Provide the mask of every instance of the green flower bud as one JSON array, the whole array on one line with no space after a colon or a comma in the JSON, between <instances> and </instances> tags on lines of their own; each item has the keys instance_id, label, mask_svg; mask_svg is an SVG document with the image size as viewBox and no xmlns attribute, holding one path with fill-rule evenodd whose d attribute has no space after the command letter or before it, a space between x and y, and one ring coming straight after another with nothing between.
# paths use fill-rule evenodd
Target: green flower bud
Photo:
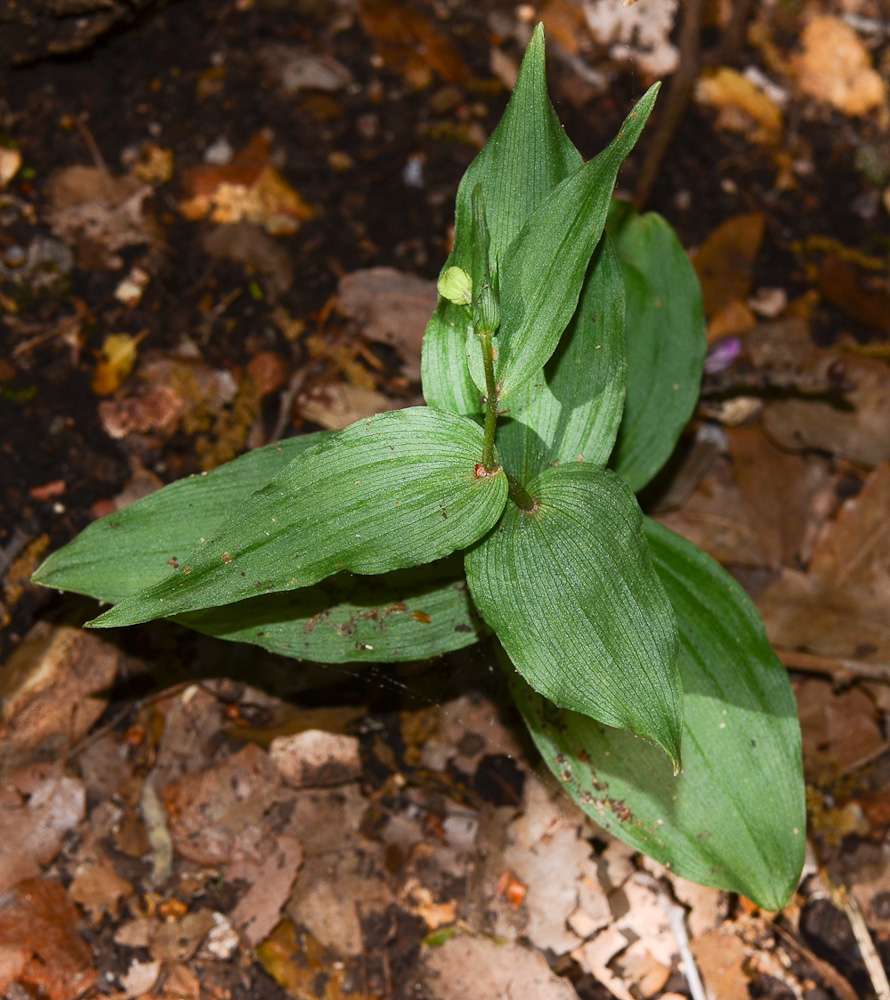
<instances>
[{"instance_id":1,"label":"green flower bud","mask_svg":"<svg viewBox=\"0 0 890 1000\"><path fill-rule=\"evenodd\" d=\"M469 273L460 267L452 266L445 271L440 277L437 285L438 293L451 302L463 306L469 306L472 301L472 294L473 282Z\"/></svg>"}]
</instances>

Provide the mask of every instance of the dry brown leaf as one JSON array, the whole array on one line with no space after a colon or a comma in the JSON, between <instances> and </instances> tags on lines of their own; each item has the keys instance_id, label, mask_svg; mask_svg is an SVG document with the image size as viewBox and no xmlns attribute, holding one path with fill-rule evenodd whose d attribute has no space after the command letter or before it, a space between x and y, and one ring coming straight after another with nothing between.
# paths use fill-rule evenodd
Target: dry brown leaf
<instances>
[{"instance_id":1,"label":"dry brown leaf","mask_svg":"<svg viewBox=\"0 0 890 1000\"><path fill-rule=\"evenodd\" d=\"M171 818L169 830L178 854L200 864L224 864L229 860L237 838L244 830L260 823L266 811L279 797L281 785L281 776L264 751L253 745L248 745L229 759L205 771L184 776L179 782L164 789L163 799Z\"/></svg>"},{"instance_id":2,"label":"dry brown leaf","mask_svg":"<svg viewBox=\"0 0 890 1000\"><path fill-rule=\"evenodd\" d=\"M885 746L886 741L879 727L874 701L860 687L853 687L841 692L834 691L830 680L810 677L796 685L796 691L803 741L804 754L808 769L813 772L841 774L846 773L872 758L875 752Z\"/></svg>"},{"instance_id":3,"label":"dry brown leaf","mask_svg":"<svg viewBox=\"0 0 890 1000\"><path fill-rule=\"evenodd\" d=\"M791 57L791 66L801 90L809 96L827 102L847 115L861 115L884 104L887 94L885 83L873 67L871 55L853 29L839 19L831 16L819 16L812 19L805 28L801 37L802 52Z\"/></svg>"},{"instance_id":4,"label":"dry brown leaf","mask_svg":"<svg viewBox=\"0 0 890 1000\"><path fill-rule=\"evenodd\" d=\"M213 257L232 261L243 266L249 275L256 274L263 282L265 292L273 302L293 285L293 269L289 252L274 241L258 222L243 220L214 228L204 235L202 241L205 250Z\"/></svg>"},{"instance_id":5,"label":"dry brown leaf","mask_svg":"<svg viewBox=\"0 0 890 1000\"><path fill-rule=\"evenodd\" d=\"M280 90L284 95L293 96L303 90L333 93L350 84L353 78L349 70L330 55L315 53L305 48L279 43L271 43L260 50L260 57L267 70L276 77Z\"/></svg>"},{"instance_id":6,"label":"dry brown leaf","mask_svg":"<svg viewBox=\"0 0 890 1000\"><path fill-rule=\"evenodd\" d=\"M435 282L386 267L375 267L350 273L340 278L336 300L337 310L358 323L361 334L371 341L388 344L396 350L405 362L406 374L409 378L419 378L422 341L426 327L439 299Z\"/></svg>"},{"instance_id":7,"label":"dry brown leaf","mask_svg":"<svg viewBox=\"0 0 890 1000\"><path fill-rule=\"evenodd\" d=\"M77 933L78 911L63 886L56 881L46 878L32 878L5 894L0 902L0 991L6 997L13 982L25 987L29 995L38 995L51 1000L75 1000L93 986L97 977L90 949Z\"/></svg>"},{"instance_id":8,"label":"dry brown leaf","mask_svg":"<svg viewBox=\"0 0 890 1000\"><path fill-rule=\"evenodd\" d=\"M194 221L206 218L213 222L228 224L244 221L260 225L271 235L288 235L296 231L302 221L312 218L314 212L271 164L271 132L264 129L256 133L246 147L235 155L230 163L223 165L206 164L193 168L184 178L186 194L180 204L180 210L187 219Z\"/></svg>"},{"instance_id":9,"label":"dry brown leaf","mask_svg":"<svg viewBox=\"0 0 890 1000\"><path fill-rule=\"evenodd\" d=\"M299 840L286 834L268 837L272 848L258 864L254 863L249 879L250 888L230 913L231 922L240 932L250 946L255 947L270 934L281 918L281 911L291 892L291 888L304 859L304 850Z\"/></svg>"},{"instance_id":10,"label":"dry brown leaf","mask_svg":"<svg viewBox=\"0 0 890 1000\"><path fill-rule=\"evenodd\" d=\"M340 430L359 420L373 415L377 413L399 408L399 403L375 390L346 383L339 383L335 385L320 387L314 390L313 395L304 395L299 398L298 405L301 416L327 429Z\"/></svg>"},{"instance_id":11,"label":"dry brown leaf","mask_svg":"<svg viewBox=\"0 0 890 1000\"><path fill-rule=\"evenodd\" d=\"M439 946L426 949L423 958L425 986L435 1000L491 1000L497 996L514 1000L577 1000L577 995L568 980L554 975L541 952L528 950L519 944L499 944L487 937L471 937L459 935Z\"/></svg>"},{"instance_id":12,"label":"dry brown leaf","mask_svg":"<svg viewBox=\"0 0 890 1000\"><path fill-rule=\"evenodd\" d=\"M4 147L0 147L0 190L6 187L16 174L22 165L22 156L18 149Z\"/></svg>"},{"instance_id":13,"label":"dry brown leaf","mask_svg":"<svg viewBox=\"0 0 890 1000\"><path fill-rule=\"evenodd\" d=\"M880 275L880 282L872 289L866 288L861 273L839 253L833 253L826 256L819 271L819 289L825 299L844 311L847 315L876 330L890 336L890 293L884 276Z\"/></svg>"},{"instance_id":14,"label":"dry brown leaf","mask_svg":"<svg viewBox=\"0 0 890 1000\"><path fill-rule=\"evenodd\" d=\"M797 454L789 454L776 448L757 425L725 428L733 461L733 474L752 526L759 536L765 566L778 570L783 565L798 567L807 526L812 491L806 459Z\"/></svg>"},{"instance_id":15,"label":"dry brown leaf","mask_svg":"<svg viewBox=\"0 0 890 1000\"><path fill-rule=\"evenodd\" d=\"M103 852L98 857L78 870L69 888L72 899L83 907L91 917L94 924L99 923L106 914L116 918L120 901L132 895L134 891L133 885L116 873L114 866Z\"/></svg>"},{"instance_id":16,"label":"dry brown leaf","mask_svg":"<svg viewBox=\"0 0 890 1000\"><path fill-rule=\"evenodd\" d=\"M79 267L89 270L118 269L124 265L119 250L131 246L157 242L152 220L144 213L143 203L153 189L133 174L115 178L103 167L75 165L60 170L49 180L48 193L52 207L48 216L54 234L74 248Z\"/></svg>"},{"instance_id":17,"label":"dry brown leaf","mask_svg":"<svg viewBox=\"0 0 890 1000\"><path fill-rule=\"evenodd\" d=\"M761 213L751 213L730 218L715 229L691 257L701 284L705 314L710 317L733 300L745 301L751 292L753 265L759 251L764 232L765 216Z\"/></svg>"},{"instance_id":18,"label":"dry brown leaf","mask_svg":"<svg viewBox=\"0 0 890 1000\"><path fill-rule=\"evenodd\" d=\"M359 0L359 18L363 31L374 44L386 65L392 70L401 74L411 86L420 89L430 85L435 72L447 83L466 84L471 78L470 70L457 48L417 7L394 0Z\"/></svg>"},{"instance_id":19,"label":"dry brown leaf","mask_svg":"<svg viewBox=\"0 0 890 1000\"><path fill-rule=\"evenodd\" d=\"M134 433L156 433L166 437L173 433L186 409L186 404L180 395L169 386L157 385L141 395L118 400L102 400L98 409L100 421L105 432L115 440L120 440Z\"/></svg>"},{"instance_id":20,"label":"dry brown leaf","mask_svg":"<svg viewBox=\"0 0 890 1000\"><path fill-rule=\"evenodd\" d=\"M0 674L0 695L4 699L0 708L0 740L4 749L0 755L0 766L6 767L18 749L26 749L69 746L83 737L105 708L107 702L102 693L110 686L116 676L121 654L116 647L83 630L41 622L33 627Z\"/></svg>"},{"instance_id":21,"label":"dry brown leaf","mask_svg":"<svg viewBox=\"0 0 890 1000\"><path fill-rule=\"evenodd\" d=\"M354 737L334 734L317 729L309 729L297 734L276 737L272 742L269 749L270 758L280 772L285 782L292 787L316 787L342 784L359 778L362 768L358 739Z\"/></svg>"},{"instance_id":22,"label":"dry brown leaf","mask_svg":"<svg viewBox=\"0 0 890 1000\"><path fill-rule=\"evenodd\" d=\"M741 939L735 934L712 930L691 941L691 949L709 994L722 1000L748 1000L750 995L748 988L749 979L744 970L744 964L748 957L747 949Z\"/></svg>"},{"instance_id":23,"label":"dry brown leaf","mask_svg":"<svg viewBox=\"0 0 890 1000\"><path fill-rule=\"evenodd\" d=\"M746 134L755 141L762 142L775 141L782 128L783 122L781 110L763 90L737 70L723 66L703 74L696 84L696 97L699 102L718 109L717 127Z\"/></svg>"},{"instance_id":24,"label":"dry brown leaf","mask_svg":"<svg viewBox=\"0 0 890 1000\"><path fill-rule=\"evenodd\" d=\"M5 792L0 810L0 895L23 880L36 875L55 858L61 848L65 835L76 827L84 817L86 809L85 789L79 779L64 776L57 770L47 768L38 773L27 769L12 775L8 785L2 786Z\"/></svg>"}]
</instances>

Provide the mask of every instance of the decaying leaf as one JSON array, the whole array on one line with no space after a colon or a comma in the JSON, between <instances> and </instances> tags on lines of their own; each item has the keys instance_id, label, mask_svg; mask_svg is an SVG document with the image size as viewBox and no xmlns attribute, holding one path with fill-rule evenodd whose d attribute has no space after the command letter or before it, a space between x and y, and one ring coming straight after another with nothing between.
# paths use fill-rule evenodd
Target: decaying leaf
<instances>
[{"instance_id":1,"label":"decaying leaf","mask_svg":"<svg viewBox=\"0 0 890 1000\"><path fill-rule=\"evenodd\" d=\"M701 284L705 315L709 318L732 301L745 302L751 290L753 265L763 238L766 217L761 213L750 213L728 219L715 229L691 257Z\"/></svg>"},{"instance_id":2,"label":"decaying leaf","mask_svg":"<svg viewBox=\"0 0 890 1000\"><path fill-rule=\"evenodd\" d=\"M717 127L744 133L756 141L768 141L775 140L783 125L782 112L768 94L740 72L729 67L719 67L713 71L704 73L697 82L696 91L697 101L718 109Z\"/></svg>"},{"instance_id":3,"label":"decaying leaf","mask_svg":"<svg viewBox=\"0 0 890 1000\"><path fill-rule=\"evenodd\" d=\"M800 88L807 95L829 103L847 115L861 115L884 104L887 96L886 84L875 70L870 53L851 27L836 17L828 16L816 16L806 25L801 38L802 51L790 60Z\"/></svg>"},{"instance_id":4,"label":"decaying leaf","mask_svg":"<svg viewBox=\"0 0 890 1000\"><path fill-rule=\"evenodd\" d=\"M230 224L242 221L256 223L273 235L287 235L296 231L302 221L310 219L314 213L271 163L272 134L263 128L233 158L230 163L222 165L206 164L193 168L184 179L186 194L180 205L180 210L187 219L194 221L206 218L213 222Z\"/></svg>"},{"instance_id":5,"label":"decaying leaf","mask_svg":"<svg viewBox=\"0 0 890 1000\"><path fill-rule=\"evenodd\" d=\"M32 878L5 894L0 902L0 988L4 996L11 996L10 986L15 982L26 996L37 995L52 1000L75 1000L93 986L98 975L89 947L77 933L78 911L64 887L57 881L47 878Z\"/></svg>"}]
</instances>

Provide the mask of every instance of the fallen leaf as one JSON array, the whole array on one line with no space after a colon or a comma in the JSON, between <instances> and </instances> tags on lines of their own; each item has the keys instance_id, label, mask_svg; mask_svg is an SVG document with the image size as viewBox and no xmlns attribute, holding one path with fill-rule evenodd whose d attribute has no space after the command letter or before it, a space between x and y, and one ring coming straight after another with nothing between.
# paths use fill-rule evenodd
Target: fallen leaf
<instances>
[{"instance_id":1,"label":"fallen leaf","mask_svg":"<svg viewBox=\"0 0 890 1000\"><path fill-rule=\"evenodd\" d=\"M401 74L411 86L420 89L430 85L435 73L448 83L467 84L471 77L470 70L457 48L417 7L393 0L360 0L358 8L360 23L364 32L374 44L386 65L394 71Z\"/></svg>"},{"instance_id":2,"label":"fallen leaf","mask_svg":"<svg viewBox=\"0 0 890 1000\"><path fill-rule=\"evenodd\" d=\"M8 793L0 809L0 895L26 879L34 877L55 858L61 848L65 835L75 828L84 817L86 809L85 789L79 779L64 776L52 769L38 776L23 789L16 789L16 784L21 783L28 774L26 770L12 775L6 788Z\"/></svg>"},{"instance_id":3,"label":"fallen leaf","mask_svg":"<svg viewBox=\"0 0 890 1000\"><path fill-rule=\"evenodd\" d=\"M293 269L288 251L276 243L258 222L243 220L219 226L207 232L202 239L204 249L214 258L232 261L243 266L249 275L257 275L261 280L270 300L275 301L293 285Z\"/></svg>"},{"instance_id":4,"label":"fallen leaf","mask_svg":"<svg viewBox=\"0 0 890 1000\"><path fill-rule=\"evenodd\" d=\"M678 6L678 0L662 0L657 4L642 4L638 6L622 6L613 0L589 0L583 6L585 17L592 36L602 44L610 46L610 56L618 62L629 62L648 78L656 78L671 74L676 70L679 60L679 52L671 42Z\"/></svg>"},{"instance_id":5,"label":"fallen leaf","mask_svg":"<svg viewBox=\"0 0 890 1000\"><path fill-rule=\"evenodd\" d=\"M874 703L865 691L858 687L853 687L841 692L833 691L832 680L809 677L796 685L795 692L797 699L802 731L804 755L809 773L824 773L844 774L871 759L876 751L885 746L886 742L880 729Z\"/></svg>"},{"instance_id":6,"label":"fallen leaf","mask_svg":"<svg viewBox=\"0 0 890 1000\"><path fill-rule=\"evenodd\" d=\"M185 775L176 783L164 788L163 799L171 818L169 828L177 853L199 864L225 864L230 858L238 835L248 827L259 824L266 810L277 800L282 779L266 753L256 746L248 745L227 760L198 774Z\"/></svg>"},{"instance_id":7,"label":"fallen leaf","mask_svg":"<svg viewBox=\"0 0 890 1000\"><path fill-rule=\"evenodd\" d=\"M46 878L30 878L5 894L0 901L0 955L4 956L0 968L0 992L8 996L12 982L24 987L32 994L52 1000L75 1000L94 985L97 975L89 948L77 933L78 911L64 887L57 881Z\"/></svg>"},{"instance_id":8,"label":"fallen leaf","mask_svg":"<svg viewBox=\"0 0 890 1000\"><path fill-rule=\"evenodd\" d=\"M276 737L272 742L269 749L270 758L280 772L285 782L292 787L316 787L342 784L359 778L362 769L358 739L351 736L339 735L316 729L310 729L297 734Z\"/></svg>"},{"instance_id":9,"label":"fallen leaf","mask_svg":"<svg viewBox=\"0 0 890 1000\"><path fill-rule=\"evenodd\" d=\"M18 755L16 751L68 746L82 738L105 709L107 700L104 694L116 676L121 654L116 647L83 630L40 622L32 628L20 646L14 651L0 677L0 743L3 747L0 760L8 768L10 758Z\"/></svg>"},{"instance_id":10,"label":"fallen leaf","mask_svg":"<svg viewBox=\"0 0 890 1000\"><path fill-rule=\"evenodd\" d=\"M300 396L298 402L299 411L303 417L327 429L340 430L363 418L368 417L376 413L399 408L399 403L375 390L346 383L338 383L334 385L319 387L313 390L313 394Z\"/></svg>"},{"instance_id":11,"label":"fallen leaf","mask_svg":"<svg viewBox=\"0 0 890 1000\"><path fill-rule=\"evenodd\" d=\"M92 919L94 924L98 924L104 915L117 916L120 901L133 895L134 889L130 882L118 875L113 864L102 852L99 857L79 869L69 887L69 892L73 900L83 906Z\"/></svg>"},{"instance_id":12,"label":"fallen leaf","mask_svg":"<svg viewBox=\"0 0 890 1000\"><path fill-rule=\"evenodd\" d=\"M386 267L375 267L350 273L340 278L336 299L336 307L338 311L358 324L361 335L372 341L391 345L405 362L405 375L412 379L419 379L422 341L427 324L438 303L438 294L435 282Z\"/></svg>"},{"instance_id":13,"label":"fallen leaf","mask_svg":"<svg viewBox=\"0 0 890 1000\"><path fill-rule=\"evenodd\" d=\"M515 1000L577 1000L577 994L569 982L553 973L541 953L527 949L518 943L500 944L487 937L473 937L458 935L438 946L426 948L423 953L424 985L434 1000L492 1000L495 996Z\"/></svg>"},{"instance_id":14,"label":"fallen leaf","mask_svg":"<svg viewBox=\"0 0 890 1000\"><path fill-rule=\"evenodd\" d=\"M816 16L808 23L801 36L802 52L791 56L791 64L799 86L806 95L828 102L847 115L862 115L884 103L887 95L885 83L873 67L872 58L868 50L852 28L839 19L831 16Z\"/></svg>"},{"instance_id":15,"label":"fallen leaf","mask_svg":"<svg viewBox=\"0 0 890 1000\"><path fill-rule=\"evenodd\" d=\"M271 43L260 50L260 58L268 71L275 77L282 94L292 97L303 90L309 90L333 93L349 85L354 78L346 67L328 54L312 52L306 48L278 43Z\"/></svg>"},{"instance_id":16,"label":"fallen leaf","mask_svg":"<svg viewBox=\"0 0 890 1000\"><path fill-rule=\"evenodd\" d=\"M5 147L0 147L0 190L6 187L15 176L19 170L22 164L22 158L21 153L17 149Z\"/></svg>"},{"instance_id":17,"label":"fallen leaf","mask_svg":"<svg viewBox=\"0 0 890 1000\"><path fill-rule=\"evenodd\" d=\"M271 164L271 131L262 128L241 151L237 152L228 164L204 164L193 168L184 178L186 193L179 206L185 218L194 221L206 218L213 222L228 224L244 221L259 225L272 235L289 235L297 230L301 222L312 218L314 212Z\"/></svg>"},{"instance_id":18,"label":"fallen leaf","mask_svg":"<svg viewBox=\"0 0 890 1000\"><path fill-rule=\"evenodd\" d=\"M765 224L765 216L761 213L751 213L730 218L717 227L691 257L702 287L704 309L706 316L711 317L730 302L746 300L751 291L753 274L753 266L761 245Z\"/></svg>"},{"instance_id":19,"label":"fallen leaf","mask_svg":"<svg viewBox=\"0 0 890 1000\"><path fill-rule=\"evenodd\" d=\"M51 207L48 217L53 233L74 248L79 267L88 270L118 269L124 265L119 251L127 247L157 242L157 235L152 220L144 211L143 203L152 192L152 187L133 175L115 176L103 167L75 165L60 170L49 179L48 192Z\"/></svg>"},{"instance_id":20,"label":"fallen leaf","mask_svg":"<svg viewBox=\"0 0 890 1000\"><path fill-rule=\"evenodd\" d=\"M890 337L890 294L884 276L880 276L880 281L873 290L866 288L859 271L839 254L835 253L826 256L819 270L819 289L825 299L844 311L846 315Z\"/></svg>"},{"instance_id":21,"label":"fallen leaf","mask_svg":"<svg viewBox=\"0 0 890 1000\"><path fill-rule=\"evenodd\" d=\"M146 330L136 336L125 334L110 334L105 337L98 362L95 369L92 381L92 390L96 395L111 396L116 392L131 373L135 365L138 345L149 332Z\"/></svg>"},{"instance_id":22,"label":"fallen leaf","mask_svg":"<svg viewBox=\"0 0 890 1000\"><path fill-rule=\"evenodd\" d=\"M704 73L696 83L696 100L718 110L717 127L731 131L742 132L758 143L775 141L783 125L782 112L770 97L752 81L735 69L723 66Z\"/></svg>"},{"instance_id":23,"label":"fallen leaf","mask_svg":"<svg viewBox=\"0 0 890 1000\"><path fill-rule=\"evenodd\" d=\"M172 434L186 409L183 399L170 386L158 385L141 395L119 400L104 400L99 405L99 418L105 432L113 439L120 440L133 433L156 433L166 436Z\"/></svg>"},{"instance_id":24,"label":"fallen leaf","mask_svg":"<svg viewBox=\"0 0 890 1000\"><path fill-rule=\"evenodd\" d=\"M304 850L299 840L286 834L268 837L272 849L260 862L253 864L249 879L250 887L229 915L232 925L237 928L249 945L255 947L268 936L281 919L281 911L290 896L292 886L304 859Z\"/></svg>"},{"instance_id":25,"label":"fallen leaf","mask_svg":"<svg viewBox=\"0 0 890 1000\"><path fill-rule=\"evenodd\" d=\"M722 1000L748 1000L750 994L748 989L749 979L744 970L744 964L748 958L748 952L741 939L733 933L723 933L719 930L713 930L691 940L691 949L709 994Z\"/></svg>"}]
</instances>

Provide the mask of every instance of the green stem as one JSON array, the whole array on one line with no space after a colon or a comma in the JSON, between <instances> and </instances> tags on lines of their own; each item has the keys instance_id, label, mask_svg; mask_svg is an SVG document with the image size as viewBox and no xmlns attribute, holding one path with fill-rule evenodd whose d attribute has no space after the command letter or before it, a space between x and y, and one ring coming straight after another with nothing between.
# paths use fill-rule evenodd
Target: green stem
<instances>
[{"instance_id":1,"label":"green stem","mask_svg":"<svg viewBox=\"0 0 890 1000\"><path fill-rule=\"evenodd\" d=\"M510 498L523 512L530 513L534 513L537 509L538 503L519 482L508 475L508 494Z\"/></svg>"},{"instance_id":2,"label":"green stem","mask_svg":"<svg viewBox=\"0 0 890 1000\"><path fill-rule=\"evenodd\" d=\"M491 332L480 332L479 337L482 350L486 389L486 405L482 459L482 464L487 473L496 473L499 467L494 455L495 436L498 412L498 389L495 381L492 336Z\"/></svg>"}]
</instances>

